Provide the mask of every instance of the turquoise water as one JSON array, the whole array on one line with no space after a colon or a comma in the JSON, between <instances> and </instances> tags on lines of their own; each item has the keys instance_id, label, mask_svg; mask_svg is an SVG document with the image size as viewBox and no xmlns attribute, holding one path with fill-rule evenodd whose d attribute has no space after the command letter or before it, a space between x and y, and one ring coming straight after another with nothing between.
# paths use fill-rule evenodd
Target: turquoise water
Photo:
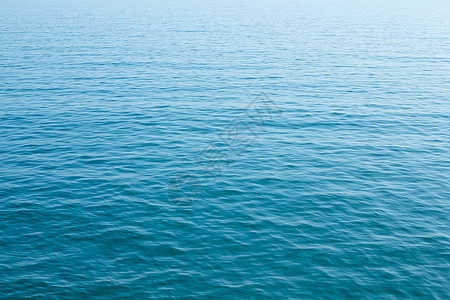
<instances>
[{"instance_id":1,"label":"turquoise water","mask_svg":"<svg viewBox=\"0 0 450 300\"><path fill-rule=\"evenodd\" d=\"M444 1L226 1L18 1L0 0L0 298L101 299L450 299L450 154L450 5Z\"/></svg>"}]
</instances>

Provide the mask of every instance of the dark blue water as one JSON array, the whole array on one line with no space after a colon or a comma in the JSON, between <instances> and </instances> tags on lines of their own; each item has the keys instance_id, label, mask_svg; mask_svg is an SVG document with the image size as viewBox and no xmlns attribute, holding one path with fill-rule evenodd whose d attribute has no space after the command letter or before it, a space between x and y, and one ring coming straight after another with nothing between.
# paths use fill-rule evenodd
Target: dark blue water
<instances>
[{"instance_id":1,"label":"dark blue water","mask_svg":"<svg viewBox=\"0 0 450 300\"><path fill-rule=\"evenodd\" d=\"M450 299L450 21L450 5L444 1L226 1L0 1L0 298L85 299L176 299Z\"/></svg>"}]
</instances>

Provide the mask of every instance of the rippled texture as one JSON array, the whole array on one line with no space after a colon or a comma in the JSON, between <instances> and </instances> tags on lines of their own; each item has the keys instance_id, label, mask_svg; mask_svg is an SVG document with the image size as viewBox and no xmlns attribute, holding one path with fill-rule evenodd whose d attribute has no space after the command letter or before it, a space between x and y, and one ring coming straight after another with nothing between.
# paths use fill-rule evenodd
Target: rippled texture
<instances>
[{"instance_id":1,"label":"rippled texture","mask_svg":"<svg viewBox=\"0 0 450 300\"><path fill-rule=\"evenodd\" d=\"M134 1L1 1L0 11L0 295L9 298L83 298L284 299L450 299L450 259L449 118L450 106L450 5L444 1L258 1L252 2ZM196 161L210 143L220 141L219 133L238 117L246 122L245 107L261 92L265 92L284 113L267 121L262 128L249 125L257 137L240 155L229 153L228 165L217 178L208 177ZM169 200L171 180L179 174L191 175L202 194L191 203L179 203Z\"/></svg>"}]
</instances>

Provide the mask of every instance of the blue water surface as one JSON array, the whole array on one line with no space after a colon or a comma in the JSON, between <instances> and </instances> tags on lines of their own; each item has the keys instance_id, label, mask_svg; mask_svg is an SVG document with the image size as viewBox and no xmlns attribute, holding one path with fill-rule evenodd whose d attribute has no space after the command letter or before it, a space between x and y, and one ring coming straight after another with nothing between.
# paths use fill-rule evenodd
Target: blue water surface
<instances>
[{"instance_id":1,"label":"blue water surface","mask_svg":"<svg viewBox=\"0 0 450 300\"><path fill-rule=\"evenodd\" d=\"M0 0L0 298L14 299L450 299L450 5L448 1L336 1L314 0L245 1L103 0L98 1Z\"/></svg>"}]
</instances>

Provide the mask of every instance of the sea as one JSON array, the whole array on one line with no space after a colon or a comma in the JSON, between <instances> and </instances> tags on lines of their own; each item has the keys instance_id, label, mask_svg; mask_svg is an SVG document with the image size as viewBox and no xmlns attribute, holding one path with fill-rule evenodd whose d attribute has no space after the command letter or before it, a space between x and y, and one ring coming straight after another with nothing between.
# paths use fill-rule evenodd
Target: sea
<instances>
[{"instance_id":1,"label":"sea","mask_svg":"<svg viewBox=\"0 0 450 300\"><path fill-rule=\"evenodd\" d=\"M98 0L0 0L0 299L450 299L450 2L435 0L241 0Z\"/></svg>"}]
</instances>

